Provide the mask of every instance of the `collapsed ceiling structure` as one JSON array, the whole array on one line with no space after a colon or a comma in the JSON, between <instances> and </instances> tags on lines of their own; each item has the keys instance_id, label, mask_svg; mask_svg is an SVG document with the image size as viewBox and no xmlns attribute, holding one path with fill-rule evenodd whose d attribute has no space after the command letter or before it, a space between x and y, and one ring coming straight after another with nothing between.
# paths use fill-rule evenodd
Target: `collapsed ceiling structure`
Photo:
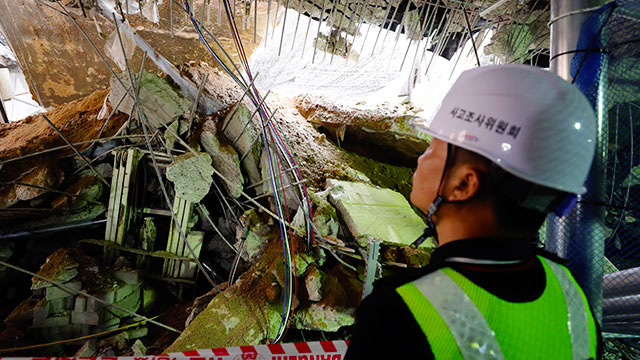
<instances>
[{"instance_id":1,"label":"collapsed ceiling structure","mask_svg":"<svg viewBox=\"0 0 640 360\"><path fill-rule=\"evenodd\" d=\"M412 168L430 140L410 127L409 120L430 110L458 72L481 63L534 63L545 68L549 61L549 1L537 0L430 1L342 0L196 1L22 0L0 2L1 32L11 47L33 96L46 111L0 127L0 281L4 286L0 350L17 355L68 354L95 356L160 354L215 347L348 338L357 305L380 274L427 264L435 243L428 241L416 249L409 245L424 231L424 216L409 204Z\"/></svg>"}]
</instances>

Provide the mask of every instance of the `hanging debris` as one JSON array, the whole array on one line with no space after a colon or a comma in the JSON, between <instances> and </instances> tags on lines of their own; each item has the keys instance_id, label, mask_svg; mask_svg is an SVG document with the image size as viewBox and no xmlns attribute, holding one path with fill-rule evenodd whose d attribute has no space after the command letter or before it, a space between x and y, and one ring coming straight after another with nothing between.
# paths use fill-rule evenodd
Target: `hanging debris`
<instances>
[{"instance_id":1,"label":"hanging debris","mask_svg":"<svg viewBox=\"0 0 640 360\"><path fill-rule=\"evenodd\" d=\"M154 74L143 71L139 83L135 85L139 92L137 96L138 101L146 117L154 128L160 128L171 123L186 112L191 107L191 101L182 97L173 90L165 80ZM109 95L109 102L114 106L119 103L121 111L137 118L137 110L135 113L135 100L130 96L126 95L131 86L128 74L124 73L117 78L112 78L110 82L111 88Z\"/></svg>"}]
</instances>

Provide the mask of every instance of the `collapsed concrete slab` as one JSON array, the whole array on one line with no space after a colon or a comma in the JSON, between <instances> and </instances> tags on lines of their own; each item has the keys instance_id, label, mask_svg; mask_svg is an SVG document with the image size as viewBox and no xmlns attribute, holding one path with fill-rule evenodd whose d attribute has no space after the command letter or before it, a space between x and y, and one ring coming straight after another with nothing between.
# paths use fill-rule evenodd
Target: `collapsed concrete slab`
<instances>
[{"instance_id":1,"label":"collapsed concrete slab","mask_svg":"<svg viewBox=\"0 0 640 360\"><path fill-rule=\"evenodd\" d=\"M158 128L168 125L189 110L191 105L191 101L181 96L162 78L149 72L143 71L139 85L137 98L142 109L147 119L153 127ZM114 77L110 80L111 91L108 98L110 103L114 107L120 103L119 110L136 118L138 117L134 99L125 92L130 86L130 81L127 72L119 75L120 80Z\"/></svg>"},{"instance_id":2,"label":"collapsed concrete slab","mask_svg":"<svg viewBox=\"0 0 640 360\"><path fill-rule=\"evenodd\" d=\"M360 109L330 102L321 96L306 95L297 96L294 100L295 106L307 120L322 128L324 132L332 135L338 142L346 146L347 141L353 145L346 148L367 148L367 144L376 151L369 151L365 156L378 157L383 160L410 165L415 164L415 159L423 153L428 145L429 137L424 133L414 130L410 124L412 116L386 109L380 110ZM398 159L393 159L394 155Z\"/></svg>"},{"instance_id":3,"label":"collapsed concrete slab","mask_svg":"<svg viewBox=\"0 0 640 360\"><path fill-rule=\"evenodd\" d=\"M230 287L213 297L208 306L193 319L182 334L165 352L178 352L202 348L221 347L243 345L255 345L271 341L277 333L281 323L284 282L284 266L281 242L277 238L268 242L262 254L252 266ZM317 300L310 301L305 286L299 286L293 325L305 329L321 329L327 331L334 331L339 328L353 323L353 313L360 299L362 284L358 279L356 273L350 270L344 271L340 265L332 268L323 276L319 276L320 271L314 257L310 253L304 252L301 241L294 237L293 244L296 254L295 260L299 284L304 284L306 277L317 286L317 295L310 296ZM272 225L272 231L277 231Z\"/></svg>"},{"instance_id":4,"label":"collapsed concrete slab","mask_svg":"<svg viewBox=\"0 0 640 360\"><path fill-rule=\"evenodd\" d=\"M260 161L262 150L262 140L261 133L251 117L252 113L244 103L239 103L234 106L230 112L225 118L222 124L222 133L240 155L240 161L242 168L251 184L255 184L261 182L262 178L260 171Z\"/></svg>"},{"instance_id":5,"label":"collapsed concrete slab","mask_svg":"<svg viewBox=\"0 0 640 360\"><path fill-rule=\"evenodd\" d=\"M196 155L189 153L177 157L167 168L167 179L173 182L177 193L182 199L195 203L200 202L208 193L213 181L212 177L214 170L211 165L212 159L207 153L200 153Z\"/></svg>"},{"instance_id":6,"label":"collapsed concrete slab","mask_svg":"<svg viewBox=\"0 0 640 360\"><path fill-rule=\"evenodd\" d=\"M222 180L223 185L229 194L235 198L239 198L244 188L244 178L241 171L239 158L238 154L230 144L226 143L226 139L222 140L218 137L218 133L216 125L213 121L206 121L203 126L200 136L200 141L205 150L213 158L213 165L216 170L222 174L227 181Z\"/></svg>"},{"instance_id":7,"label":"collapsed concrete slab","mask_svg":"<svg viewBox=\"0 0 640 360\"><path fill-rule=\"evenodd\" d=\"M329 196L329 201L335 206L349 230L360 246L367 247L367 237L371 236L381 240L383 245L395 245L404 246L409 245L421 235L425 227L424 221L417 215L408 202L401 194L388 189L377 188L366 184L332 180L328 180ZM432 242L426 241L424 247L435 246Z\"/></svg>"},{"instance_id":8,"label":"collapsed concrete slab","mask_svg":"<svg viewBox=\"0 0 640 360\"><path fill-rule=\"evenodd\" d=\"M57 132L39 115L34 115L23 120L8 124L0 124L0 160L12 159L24 155L31 154L44 150L55 148L66 144ZM65 104L45 113L50 120L71 143L76 143L96 139L104 124L105 119L97 119L108 91L96 91L88 96ZM123 125L127 118L126 114L114 114L106 126L103 133L103 137L111 136ZM90 144L85 143L77 146L81 150L86 149ZM72 154L71 149L63 149L62 154Z\"/></svg>"},{"instance_id":9,"label":"collapsed concrete slab","mask_svg":"<svg viewBox=\"0 0 640 360\"><path fill-rule=\"evenodd\" d=\"M267 247L261 258L230 287L214 297L205 310L198 315L175 341L172 345L165 349L165 353L178 352L204 348L223 347L260 344L275 338L281 319L282 305L278 303L280 296L277 289L282 288L283 260L281 246L278 241L272 241ZM274 303L268 301L270 294L278 294Z\"/></svg>"}]
</instances>

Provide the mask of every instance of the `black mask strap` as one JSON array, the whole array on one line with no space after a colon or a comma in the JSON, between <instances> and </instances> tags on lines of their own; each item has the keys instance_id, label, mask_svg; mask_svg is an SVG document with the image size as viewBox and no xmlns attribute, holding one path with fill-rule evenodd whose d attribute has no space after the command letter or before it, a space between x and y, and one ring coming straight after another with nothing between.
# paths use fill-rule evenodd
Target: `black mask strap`
<instances>
[{"instance_id":1,"label":"black mask strap","mask_svg":"<svg viewBox=\"0 0 640 360\"><path fill-rule=\"evenodd\" d=\"M437 196L429 206L427 214L427 218L426 227L422 235L411 244L412 247L417 247L423 243L428 237L433 237L436 243L439 244L438 236L435 224L433 220L433 216L437 211L440 205L444 203L451 203L440 194L448 169L455 158L455 151L456 147L448 142L447 147L447 153L445 163L438 188Z\"/></svg>"}]
</instances>

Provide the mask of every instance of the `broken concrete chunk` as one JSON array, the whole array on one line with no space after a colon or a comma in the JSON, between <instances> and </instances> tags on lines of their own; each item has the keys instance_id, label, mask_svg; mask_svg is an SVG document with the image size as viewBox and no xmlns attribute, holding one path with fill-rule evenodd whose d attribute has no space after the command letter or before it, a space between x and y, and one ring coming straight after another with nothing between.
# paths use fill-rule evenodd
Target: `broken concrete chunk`
<instances>
[{"instance_id":1,"label":"broken concrete chunk","mask_svg":"<svg viewBox=\"0 0 640 360\"><path fill-rule=\"evenodd\" d=\"M383 248L381 256L382 257L381 262L386 263L404 264L409 267L423 267L429 264L431 253L430 249L418 248L414 248L410 246L387 246Z\"/></svg>"},{"instance_id":2,"label":"broken concrete chunk","mask_svg":"<svg viewBox=\"0 0 640 360\"><path fill-rule=\"evenodd\" d=\"M33 199L48 192L50 188L55 188L62 182L64 175L57 162L42 160L36 160L22 173L12 174L8 174L9 169L3 169L0 180L11 184L0 187L0 208L6 208L19 202ZM17 167L18 171L23 170ZM14 167L13 171L17 170Z\"/></svg>"},{"instance_id":3,"label":"broken concrete chunk","mask_svg":"<svg viewBox=\"0 0 640 360\"><path fill-rule=\"evenodd\" d=\"M48 340L57 340L88 335L90 330L97 332L119 328L122 318L131 316L131 312L137 312L143 303L143 293L146 305L152 302L153 292L148 289L142 290L142 279L138 270L127 270L122 261L117 261L119 271L101 272L94 259L84 254L79 249L68 249L60 248L48 257L47 261L38 272L39 276L50 278L64 285L65 289L44 282L35 277L33 281L34 295L28 300L16 308L8 320L14 323L33 319L32 328L39 328L38 333ZM126 312L96 302L94 298L77 295L82 291L102 299L107 303L114 304L130 311ZM137 330L143 336L147 334Z\"/></svg>"},{"instance_id":4,"label":"broken concrete chunk","mask_svg":"<svg viewBox=\"0 0 640 360\"><path fill-rule=\"evenodd\" d=\"M162 78L149 72L143 71L138 96L140 106L150 124L156 128L161 128L168 125L188 111L191 105L191 101L182 97ZM109 95L109 101L114 107L124 95L125 97L118 109L121 111L136 117L138 116L134 106L135 103L131 97L127 95L120 82L116 78L112 78L110 82L111 88ZM130 87L129 75L125 73L119 76L126 88Z\"/></svg>"},{"instance_id":5,"label":"broken concrete chunk","mask_svg":"<svg viewBox=\"0 0 640 360\"><path fill-rule=\"evenodd\" d=\"M59 328L70 324L70 315L60 316L49 317L41 321L37 321L34 318L33 328L42 328L55 327Z\"/></svg>"},{"instance_id":6,"label":"broken concrete chunk","mask_svg":"<svg viewBox=\"0 0 640 360\"><path fill-rule=\"evenodd\" d=\"M184 155L178 156L173 163L171 163L167 169L167 178L174 183L177 194L183 199L195 203L200 202L208 193L213 181L212 177L214 170L211 165L212 159L207 153L198 153L198 157L190 153Z\"/></svg>"},{"instance_id":7,"label":"broken concrete chunk","mask_svg":"<svg viewBox=\"0 0 640 360\"><path fill-rule=\"evenodd\" d=\"M305 278L305 285L307 292L309 301L317 302L322 299L322 291L321 287L324 274L321 270L314 266L313 266Z\"/></svg>"},{"instance_id":8,"label":"broken concrete chunk","mask_svg":"<svg viewBox=\"0 0 640 360\"><path fill-rule=\"evenodd\" d=\"M99 314L95 312L81 312L71 311L71 323L73 324L90 325L94 326L99 324Z\"/></svg>"},{"instance_id":9,"label":"broken concrete chunk","mask_svg":"<svg viewBox=\"0 0 640 360\"><path fill-rule=\"evenodd\" d=\"M82 264L91 267L98 267L93 259L86 256L78 250L61 248L57 250L48 257L45 263L38 272L38 275L60 283L66 283L72 280L79 274L78 267ZM32 280L31 290L54 286L52 284L39 278L35 277Z\"/></svg>"},{"instance_id":10,"label":"broken concrete chunk","mask_svg":"<svg viewBox=\"0 0 640 360\"><path fill-rule=\"evenodd\" d=\"M269 241L269 240L273 238L270 226L262 220L254 209L246 210L241 218L242 226L236 229L236 237L237 241L235 245L236 249L241 249L241 255L244 260L253 263L261 256Z\"/></svg>"},{"instance_id":11,"label":"broken concrete chunk","mask_svg":"<svg viewBox=\"0 0 640 360\"><path fill-rule=\"evenodd\" d=\"M324 192L309 193L310 197L315 206L313 213L313 221L316 226L317 231L319 232L321 236L329 236L336 237L339 229L339 219L335 208L329 203L328 199L329 191L322 191Z\"/></svg>"},{"instance_id":12,"label":"broken concrete chunk","mask_svg":"<svg viewBox=\"0 0 640 360\"><path fill-rule=\"evenodd\" d=\"M239 103L231 111L224 120L222 128L224 130L223 134L236 150L240 156L242 169L244 170L250 183L253 184L260 182L262 179L259 167L262 148L262 142L261 133L255 126L251 119L251 111L243 103Z\"/></svg>"},{"instance_id":13,"label":"broken concrete chunk","mask_svg":"<svg viewBox=\"0 0 640 360\"><path fill-rule=\"evenodd\" d=\"M46 297L47 301L51 301L59 299L63 299L72 298L75 294L71 291L73 290L77 291L81 290L81 283L79 281L75 281L71 282L67 282L63 285L70 290L57 287L58 286L51 286L46 289ZM77 270L74 269L73 273L78 274Z\"/></svg>"},{"instance_id":14,"label":"broken concrete chunk","mask_svg":"<svg viewBox=\"0 0 640 360\"><path fill-rule=\"evenodd\" d=\"M295 259L296 271L298 275L300 275L304 274L311 265L315 263L315 258L314 260L313 256L306 252L302 252L300 253L296 253L295 255Z\"/></svg>"},{"instance_id":15,"label":"broken concrete chunk","mask_svg":"<svg viewBox=\"0 0 640 360\"><path fill-rule=\"evenodd\" d=\"M84 345L76 352L74 356L77 357L92 357L96 355L97 353L97 345L96 340L92 339L84 343Z\"/></svg>"},{"instance_id":16,"label":"broken concrete chunk","mask_svg":"<svg viewBox=\"0 0 640 360\"><path fill-rule=\"evenodd\" d=\"M44 119L41 115L34 115L17 122L0 126L0 159L5 160L67 144L60 136ZM107 90L99 90L88 96L57 107L46 114L51 121L72 144L96 139L104 124L104 120L97 119L97 115L107 94ZM103 138L113 135L123 124L126 120L127 116L123 114L115 114L111 119L102 133ZM86 143L78 146L78 150L82 151L90 145ZM30 165L34 164L33 158L25 161ZM66 150L63 154L72 154L72 150Z\"/></svg>"},{"instance_id":17,"label":"broken concrete chunk","mask_svg":"<svg viewBox=\"0 0 640 360\"><path fill-rule=\"evenodd\" d=\"M294 314L293 325L299 329L308 329L334 332L344 326L352 325L355 321L355 309L359 303L362 289L362 282L358 281L356 273L339 265L329 270L321 276L320 287L318 290L322 295L319 300L304 304L298 308Z\"/></svg>"},{"instance_id":18,"label":"broken concrete chunk","mask_svg":"<svg viewBox=\"0 0 640 360\"><path fill-rule=\"evenodd\" d=\"M127 338L127 339L131 340L132 339L136 339L144 337L148 334L148 328L143 326L139 326L130 330L128 330L124 333Z\"/></svg>"},{"instance_id":19,"label":"broken concrete chunk","mask_svg":"<svg viewBox=\"0 0 640 360\"><path fill-rule=\"evenodd\" d=\"M146 355L147 349L144 345L141 340L137 339L135 342L132 346L131 349L133 353L133 356L142 356Z\"/></svg>"},{"instance_id":20,"label":"broken concrete chunk","mask_svg":"<svg viewBox=\"0 0 640 360\"><path fill-rule=\"evenodd\" d=\"M142 280L141 272L138 270L120 270L113 272L114 277L119 280L125 282L123 283L136 286L141 284Z\"/></svg>"},{"instance_id":21,"label":"broken concrete chunk","mask_svg":"<svg viewBox=\"0 0 640 360\"><path fill-rule=\"evenodd\" d=\"M166 143L166 147L169 149L173 149L175 148L175 144L178 140L176 136L174 135L177 135L179 130L179 121L176 120L170 124L164 132L164 136Z\"/></svg>"},{"instance_id":22,"label":"broken concrete chunk","mask_svg":"<svg viewBox=\"0 0 640 360\"><path fill-rule=\"evenodd\" d=\"M316 303L312 303L306 308L298 312L294 315L295 325L298 328L317 330L332 332L338 331L341 327L355 324L355 316L354 318L355 309L351 308L345 308L331 307Z\"/></svg>"},{"instance_id":23,"label":"broken concrete chunk","mask_svg":"<svg viewBox=\"0 0 640 360\"><path fill-rule=\"evenodd\" d=\"M329 200L336 208L352 234L361 247L366 247L368 235L382 240L382 244L391 245L409 245L422 235L425 225L421 218L415 213L408 202L400 193L387 189L378 188L365 184L340 181L331 179L327 181L330 190ZM425 241L424 247L436 247L431 241Z\"/></svg>"},{"instance_id":24,"label":"broken concrete chunk","mask_svg":"<svg viewBox=\"0 0 640 360\"><path fill-rule=\"evenodd\" d=\"M232 146L227 144L222 145L218 137L216 125L213 121L205 121L200 138L201 143L205 150L213 159L213 167L224 177L223 181L223 185L231 196L238 198L242 194L244 183L244 179L240 167L240 163L238 154Z\"/></svg>"},{"instance_id":25,"label":"broken concrete chunk","mask_svg":"<svg viewBox=\"0 0 640 360\"><path fill-rule=\"evenodd\" d=\"M65 193L52 201L52 208L62 208L72 210L79 210L91 204L98 202L103 192L103 184L95 174L90 174L80 178L80 179L64 190Z\"/></svg>"}]
</instances>

